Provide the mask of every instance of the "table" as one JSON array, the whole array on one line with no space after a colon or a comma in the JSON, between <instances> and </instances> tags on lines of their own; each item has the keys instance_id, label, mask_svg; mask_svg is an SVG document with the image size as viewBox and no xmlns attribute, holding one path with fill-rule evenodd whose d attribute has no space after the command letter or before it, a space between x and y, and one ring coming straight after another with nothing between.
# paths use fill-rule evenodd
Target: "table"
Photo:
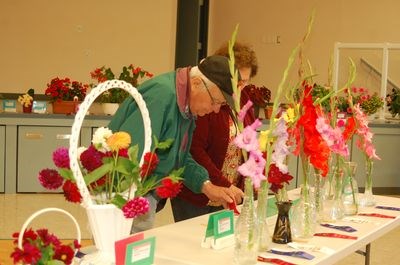
<instances>
[{"instance_id":1,"label":"table","mask_svg":"<svg viewBox=\"0 0 400 265\"><path fill-rule=\"evenodd\" d=\"M160 265L179 265L184 264L189 265L212 264L233 264L233 247L220 250L206 249L201 247L200 244L204 236L208 220L208 214L191 219L160 227L145 231L145 237L156 236L155 264ZM316 257L309 261L304 259L268 254L268 255L297 264L325 264L333 264L350 254L358 250L363 248L373 241L400 225L400 211L378 209L374 207L360 208L360 213L369 213L373 212L397 217L394 219L380 218L376 217L356 216L371 221L366 223L351 223L347 221L336 222L337 225L350 225L359 231L347 234L357 236L358 240L318 237L314 237L306 243L318 246L325 246L335 250L335 253L329 255L318 252L308 252ZM378 205L400 207L400 198L381 196L375 196ZM319 226L316 232L333 232L345 234L345 232ZM276 216L268 218L269 229L272 236L275 223ZM289 246L272 243L272 248L292 250ZM259 261L257 264L266 264Z\"/></svg>"}]
</instances>

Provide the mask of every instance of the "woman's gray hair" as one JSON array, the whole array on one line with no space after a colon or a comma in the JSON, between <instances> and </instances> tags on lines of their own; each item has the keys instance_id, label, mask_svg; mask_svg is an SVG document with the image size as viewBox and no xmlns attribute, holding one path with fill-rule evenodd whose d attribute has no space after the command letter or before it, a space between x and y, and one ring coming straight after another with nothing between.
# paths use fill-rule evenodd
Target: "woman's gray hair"
<instances>
[{"instance_id":1,"label":"woman's gray hair","mask_svg":"<svg viewBox=\"0 0 400 265\"><path fill-rule=\"evenodd\" d=\"M208 79L199 69L197 66L195 66L190 69L190 73L189 74L190 78L198 77L200 78L206 83L207 87L217 86L216 85Z\"/></svg>"}]
</instances>

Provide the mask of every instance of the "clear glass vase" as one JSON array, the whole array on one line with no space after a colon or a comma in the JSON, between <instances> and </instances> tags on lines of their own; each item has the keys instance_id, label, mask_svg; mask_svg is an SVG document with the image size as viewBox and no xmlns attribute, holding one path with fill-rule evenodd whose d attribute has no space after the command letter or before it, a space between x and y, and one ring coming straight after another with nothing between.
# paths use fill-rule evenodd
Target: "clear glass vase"
<instances>
[{"instance_id":1,"label":"clear glass vase","mask_svg":"<svg viewBox=\"0 0 400 265\"><path fill-rule=\"evenodd\" d=\"M364 194L361 195L359 199L359 205L363 207L368 207L377 205L373 194L372 186L373 168L373 162L371 159L367 158L366 163L366 174L365 189Z\"/></svg>"},{"instance_id":2,"label":"clear glass vase","mask_svg":"<svg viewBox=\"0 0 400 265\"><path fill-rule=\"evenodd\" d=\"M345 165L345 174L343 182L342 194L342 198L344 209L344 214L347 215L356 215L358 212L358 186L357 182L354 177L356 172L357 164L356 162L346 162Z\"/></svg>"},{"instance_id":3,"label":"clear glass vase","mask_svg":"<svg viewBox=\"0 0 400 265\"><path fill-rule=\"evenodd\" d=\"M319 172L315 172L314 177L315 181L314 186L314 199L316 216L316 220L317 222L321 222L323 219L323 209L324 189L324 184L322 180L322 176Z\"/></svg>"},{"instance_id":4,"label":"clear glass vase","mask_svg":"<svg viewBox=\"0 0 400 265\"><path fill-rule=\"evenodd\" d=\"M270 249L271 241L271 236L269 232L267 220L268 197L268 184L266 180L262 180L261 185L261 186L258 192L257 203L257 215L259 234L259 252L264 252Z\"/></svg>"},{"instance_id":5,"label":"clear glass vase","mask_svg":"<svg viewBox=\"0 0 400 265\"><path fill-rule=\"evenodd\" d=\"M291 227L292 235L294 239L306 240L312 238L315 232L317 223L316 209L315 204L315 200L312 193L309 188L308 184L304 183L302 187L301 192L301 196L299 202L293 206L292 210L291 221Z\"/></svg>"},{"instance_id":6,"label":"clear glass vase","mask_svg":"<svg viewBox=\"0 0 400 265\"><path fill-rule=\"evenodd\" d=\"M247 177L245 181L245 194L242 207L241 212L235 224L235 229L234 234L235 238L234 257L234 264L239 265L251 265L257 263L259 236L257 222L257 218L254 205L253 188L251 179Z\"/></svg>"},{"instance_id":7,"label":"clear glass vase","mask_svg":"<svg viewBox=\"0 0 400 265\"><path fill-rule=\"evenodd\" d=\"M323 221L328 222L334 222L340 220L344 217L344 210L342 198L342 190L343 170L341 167L337 166L338 167L333 167L333 176L331 186L333 189L333 193L329 194L330 195L323 200Z\"/></svg>"}]
</instances>

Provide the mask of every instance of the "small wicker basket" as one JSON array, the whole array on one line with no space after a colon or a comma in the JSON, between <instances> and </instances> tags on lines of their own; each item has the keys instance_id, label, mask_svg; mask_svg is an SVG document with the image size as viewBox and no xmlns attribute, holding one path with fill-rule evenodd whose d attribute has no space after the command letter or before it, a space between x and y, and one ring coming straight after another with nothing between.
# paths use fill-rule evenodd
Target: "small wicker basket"
<instances>
[{"instance_id":1,"label":"small wicker basket","mask_svg":"<svg viewBox=\"0 0 400 265\"><path fill-rule=\"evenodd\" d=\"M64 214L68 216L73 222L75 226L76 230L76 238L79 244L81 241L81 231L78 223L76 219L68 212L62 209L58 208L44 208L32 214L24 223L20 231L18 239L18 248L22 250L23 248L22 243L23 245L23 236L25 231L30 223L38 216L48 212L59 212Z\"/></svg>"}]
</instances>

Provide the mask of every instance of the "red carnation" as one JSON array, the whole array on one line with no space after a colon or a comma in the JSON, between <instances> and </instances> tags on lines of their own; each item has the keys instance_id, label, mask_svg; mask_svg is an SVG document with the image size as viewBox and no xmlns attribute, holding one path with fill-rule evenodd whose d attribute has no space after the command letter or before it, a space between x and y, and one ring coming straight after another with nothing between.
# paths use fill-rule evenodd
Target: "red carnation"
<instances>
[{"instance_id":1,"label":"red carnation","mask_svg":"<svg viewBox=\"0 0 400 265\"><path fill-rule=\"evenodd\" d=\"M64 184L63 186L64 196L66 199L68 201L76 203L80 203L82 199L81 195L76 184L69 180L67 180Z\"/></svg>"},{"instance_id":2,"label":"red carnation","mask_svg":"<svg viewBox=\"0 0 400 265\"><path fill-rule=\"evenodd\" d=\"M29 243L24 243L23 246L23 250L16 248L15 251L9 256L14 259L14 264L20 263L27 264L36 264L41 258L41 253L38 247L34 246Z\"/></svg>"},{"instance_id":3,"label":"red carnation","mask_svg":"<svg viewBox=\"0 0 400 265\"><path fill-rule=\"evenodd\" d=\"M55 253L53 257L54 259L62 261L65 264L71 264L74 256L74 252L72 248L70 246L64 245L60 245L62 246L57 247L55 251Z\"/></svg>"},{"instance_id":4,"label":"red carnation","mask_svg":"<svg viewBox=\"0 0 400 265\"><path fill-rule=\"evenodd\" d=\"M145 178L147 176L151 175L154 170L157 166L159 162L159 159L156 153L154 152L149 152L145 154L144 158L144 162L141 168L140 174L142 178Z\"/></svg>"},{"instance_id":5,"label":"red carnation","mask_svg":"<svg viewBox=\"0 0 400 265\"><path fill-rule=\"evenodd\" d=\"M182 187L182 183L180 182L175 182L170 178L163 178L161 182L162 186L156 188L156 192L159 197L164 198L172 198L176 196L180 191Z\"/></svg>"},{"instance_id":6,"label":"red carnation","mask_svg":"<svg viewBox=\"0 0 400 265\"><path fill-rule=\"evenodd\" d=\"M38 178L41 185L47 189L53 190L58 189L62 185L64 180L59 174L56 170L47 168L40 171L39 174Z\"/></svg>"}]
</instances>

